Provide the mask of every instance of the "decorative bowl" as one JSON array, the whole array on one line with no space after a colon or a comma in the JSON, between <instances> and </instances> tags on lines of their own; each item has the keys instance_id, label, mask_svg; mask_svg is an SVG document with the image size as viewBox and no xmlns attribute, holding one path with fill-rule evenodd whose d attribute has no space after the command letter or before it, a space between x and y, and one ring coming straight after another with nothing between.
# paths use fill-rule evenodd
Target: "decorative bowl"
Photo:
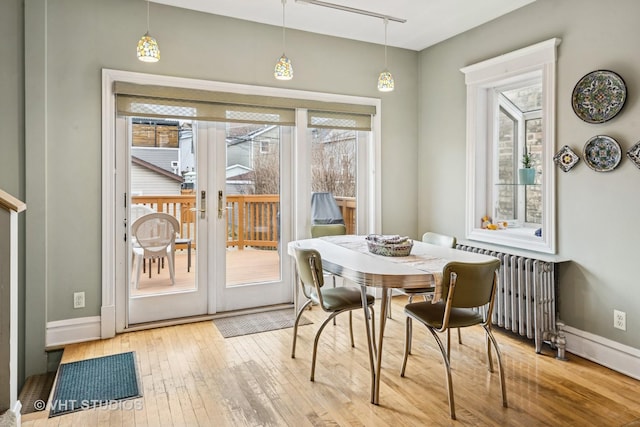
<instances>
[{"instance_id":1,"label":"decorative bowl","mask_svg":"<svg viewBox=\"0 0 640 427\"><path fill-rule=\"evenodd\" d=\"M369 252L378 255L393 257L400 257L407 256L410 254L413 244L412 240L408 239L398 243L384 243L368 238L367 239L367 243Z\"/></svg>"}]
</instances>

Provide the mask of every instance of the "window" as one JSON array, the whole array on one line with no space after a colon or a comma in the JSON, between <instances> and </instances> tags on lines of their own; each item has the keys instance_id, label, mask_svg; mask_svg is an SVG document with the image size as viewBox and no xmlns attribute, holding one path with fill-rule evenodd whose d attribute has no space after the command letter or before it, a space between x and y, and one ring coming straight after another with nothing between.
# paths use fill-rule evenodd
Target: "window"
<instances>
[{"instance_id":1,"label":"window","mask_svg":"<svg viewBox=\"0 0 640 427\"><path fill-rule=\"evenodd\" d=\"M555 72L556 48L561 39L551 39L462 69L467 85L467 187L466 239L547 253L555 253L555 172L553 160L555 149ZM534 181L525 181L522 162L524 153L530 155ZM493 225L488 227L487 216Z\"/></svg>"},{"instance_id":2,"label":"window","mask_svg":"<svg viewBox=\"0 0 640 427\"><path fill-rule=\"evenodd\" d=\"M540 188L542 177L541 157L542 153L542 85L540 79L522 84L507 89L497 88L494 92L497 101L495 111L498 122L497 131L492 137L494 144L492 148L496 159L497 177L493 190L494 209L491 216L495 223L500 224L506 223L512 228L517 227L540 228L542 220L542 193ZM520 177L519 171L524 167L522 158L525 154L530 158L533 180L529 182Z\"/></svg>"}]
</instances>

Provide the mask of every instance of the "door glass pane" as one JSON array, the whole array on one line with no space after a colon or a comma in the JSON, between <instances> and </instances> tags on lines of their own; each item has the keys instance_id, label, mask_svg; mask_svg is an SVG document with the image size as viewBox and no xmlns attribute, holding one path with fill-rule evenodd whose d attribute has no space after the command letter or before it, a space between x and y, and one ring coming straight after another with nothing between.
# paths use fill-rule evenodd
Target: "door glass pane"
<instances>
[{"instance_id":1,"label":"door glass pane","mask_svg":"<svg viewBox=\"0 0 640 427\"><path fill-rule=\"evenodd\" d=\"M338 209L323 209L324 204L312 203L312 223L338 223L342 220L345 225L347 234L357 234L356 200L357 177L357 132L353 130L318 128L310 129L312 147L311 152L311 187L312 193L327 193L326 197L332 204L334 200Z\"/></svg>"},{"instance_id":2,"label":"door glass pane","mask_svg":"<svg viewBox=\"0 0 640 427\"><path fill-rule=\"evenodd\" d=\"M248 284L279 281L281 277L280 236L279 226L280 212L280 177L281 173L280 156L281 126L274 125L236 123L226 123L226 214L227 228L226 251L226 287Z\"/></svg>"},{"instance_id":3,"label":"door glass pane","mask_svg":"<svg viewBox=\"0 0 640 427\"><path fill-rule=\"evenodd\" d=\"M190 210L195 207L196 181L195 143L190 122L171 120L132 118L130 124L129 143L130 147L129 214L129 238L131 254L130 267L130 297L141 297L169 293L192 291L196 288L196 262L195 251L197 246L195 228L195 213ZM165 240L171 236L172 221L155 220L142 225L147 215L157 213L168 214L175 219L177 226L172 244Z\"/></svg>"}]
</instances>

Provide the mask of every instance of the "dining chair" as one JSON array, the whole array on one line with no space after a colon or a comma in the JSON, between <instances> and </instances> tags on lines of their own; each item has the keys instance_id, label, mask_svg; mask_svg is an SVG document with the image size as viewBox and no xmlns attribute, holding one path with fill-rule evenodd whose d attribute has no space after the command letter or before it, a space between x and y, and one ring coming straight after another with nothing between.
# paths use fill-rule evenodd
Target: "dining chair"
<instances>
[{"instance_id":1,"label":"dining chair","mask_svg":"<svg viewBox=\"0 0 640 427\"><path fill-rule=\"evenodd\" d=\"M311 224L311 234L312 238L322 237L324 236L345 235L346 233L346 226L343 224Z\"/></svg>"},{"instance_id":2,"label":"dining chair","mask_svg":"<svg viewBox=\"0 0 640 427\"><path fill-rule=\"evenodd\" d=\"M329 314L316 332L313 347L310 381L314 381L318 342L321 334L327 323L342 312L349 312L349 323L351 346L355 348L352 323L352 310L362 309L361 291L353 287L323 288L324 280L321 255L317 250L296 248L295 257L299 280L302 291L307 300L298 311L294 324L292 350L291 357L295 358L298 324L304 310L312 303L319 305L321 309ZM373 305L375 301L374 296L367 294L367 305L372 319L374 315Z\"/></svg>"},{"instance_id":3,"label":"dining chair","mask_svg":"<svg viewBox=\"0 0 640 427\"><path fill-rule=\"evenodd\" d=\"M456 237L441 234L433 232L425 232L422 237L423 242L445 247L455 248L457 241ZM435 289L434 287L430 287L426 288L407 289L399 288L395 289L408 297L408 302L412 304L414 296L422 296L425 301L429 300L433 296ZM387 316L391 320L391 298L388 299ZM459 342L460 340L460 334L459 336Z\"/></svg>"},{"instance_id":4,"label":"dining chair","mask_svg":"<svg viewBox=\"0 0 640 427\"><path fill-rule=\"evenodd\" d=\"M446 295L446 301L413 303L406 305L404 311L407 316L405 328L405 345L403 361L400 375L404 378L412 336L412 320L416 320L426 326L436 340L445 365L449 405L451 419L455 419L455 409L450 362L450 349L445 349L437 333L447 331L451 328L463 328L477 325L481 325L485 329L488 370L493 373L493 366L490 342L495 349L498 362L502 394L503 406L507 408L507 399L505 381L501 353L491 330L491 322L500 265L500 261L497 259L482 263L449 262L443 269L443 295Z\"/></svg>"},{"instance_id":5,"label":"dining chair","mask_svg":"<svg viewBox=\"0 0 640 427\"><path fill-rule=\"evenodd\" d=\"M176 235L180 227L178 220L174 217L166 213L149 213L138 218L132 225L132 234L135 240L135 244L132 248L136 264L135 287L138 288L143 263L147 260L157 260L159 264L164 257L168 257L169 270L170 274L171 284L175 285L175 243ZM151 275L151 266L149 266L149 275Z\"/></svg>"}]
</instances>

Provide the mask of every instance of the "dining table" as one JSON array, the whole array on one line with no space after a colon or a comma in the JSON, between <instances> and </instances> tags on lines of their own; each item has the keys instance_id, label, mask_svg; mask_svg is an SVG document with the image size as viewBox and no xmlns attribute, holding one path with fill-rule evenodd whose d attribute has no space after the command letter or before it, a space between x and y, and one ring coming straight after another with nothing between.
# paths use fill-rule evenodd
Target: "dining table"
<instances>
[{"instance_id":1,"label":"dining table","mask_svg":"<svg viewBox=\"0 0 640 427\"><path fill-rule=\"evenodd\" d=\"M368 345L368 353L371 376L370 398L372 404L379 405L380 380L383 350L383 343L387 314L387 303L393 288L434 288L434 302L441 299L442 290L441 285L443 268L450 261L481 263L495 258L491 256L444 247L418 241L414 241L409 256L386 256L370 253L366 235L341 235L291 241L288 245L288 253L295 258L295 248L314 249L321 254L323 271L341 277L347 284L352 283L360 287L361 292ZM366 294L373 289L380 289L380 308L378 316L378 339L374 335L376 321L375 316L370 316L367 309ZM295 303L298 296L296 291Z\"/></svg>"}]
</instances>

